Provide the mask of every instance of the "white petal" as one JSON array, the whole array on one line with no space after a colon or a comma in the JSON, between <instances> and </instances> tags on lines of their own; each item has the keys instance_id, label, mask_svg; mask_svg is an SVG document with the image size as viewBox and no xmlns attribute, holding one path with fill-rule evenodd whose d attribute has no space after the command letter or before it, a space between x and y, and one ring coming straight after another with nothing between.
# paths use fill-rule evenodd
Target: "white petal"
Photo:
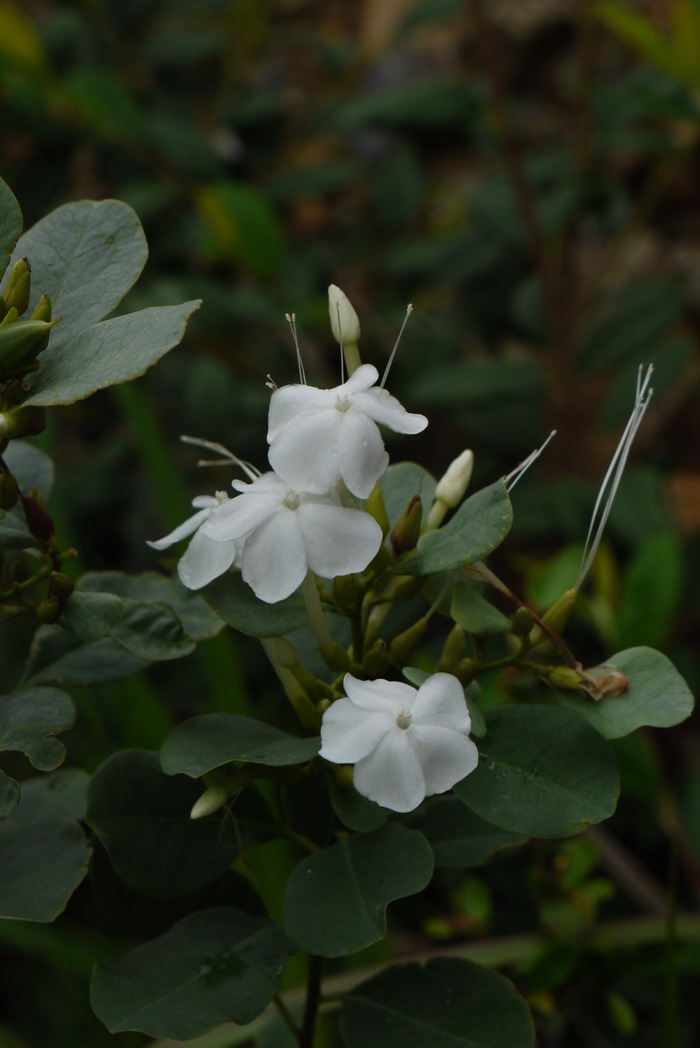
<instances>
[{"instance_id":1,"label":"white petal","mask_svg":"<svg viewBox=\"0 0 700 1048\"><path fill-rule=\"evenodd\" d=\"M312 501L301 503L296 513L303 536L309 566L322 577L331 578L364 570L377 553L382 541L382 529L371 516L363 511Z\"/></svg>"},{"instance_id":2,"label":"white petal","mask_svg":"<svg viewBox=\"0 0 700 1048\"><path fill-rule=\"evenodd\" d=\"M208 508L201 510L180 525L165 537L158 540L146 542L149 546L157 550L162 550L179 541L187 537L197 530L207 519L211 510Z\"/></svg>"},{"instance_id":3,"label":"white petal","mask_svg":"<svg viewBox=\"0 0 700 1048\"><path fill-rule=\"evenodd\" d=\"M191 590L199 589L226 572L233 563L237 554L237 544L233 541L223 542L210 539L200 530L194 536L186 552L178 563L178 574L183 584Z\"/></svg>"},{"instance_id":4,"label":"white petal","mask_svg":"<svg viewBox=\"0 0 700 1048\"><path fill-rule=\"evenodd\" d=\"M365 757L373 751L387 733L395 728L395 719L392 715L380 712L371 716L356 706L348 699L340 699L335 702L324 712L321 730L322 747L319 755L335 763L353 763Z\"/></svg>"},{"instance_id":5,"label":"white petal","mask_svg":"<svg viewBox=\"0 0 700 1048\"><path fill-rule=\"evenodd\" d=\"M353 373L346 382L332 390L336 397L352 395L353 397L358 393L368 390L378 380L378 371L373 365L365 364L361 364Z\"/></svg>"},{"instance_id":6,"label":"white petal","mask_svg":"<svg viewBox=\"0 0 700 1048\"><path fill-rule=\"evenodd\" d=\"M471 728L471 722L466 703L462 686L456 677L447 673L437 673L428 678L418 690L412 713L414 723L438 725L468 734Z\"/></svg>"},{"instance_id":7,"label":"white petal","mask_svg":"<svg viewBox=\"0 0 700 1048\"><path fill-rule=\"evenodd\" d=\"M213 508L219 505L220 503L219 499L214 496L203 495L199 496L195 496L192 501L192 506L196 508Z\"/></svg>"},{"instance_id":8,"label":"white petal","mask_svg":"<svg viewBox=\"0 0 700 1048\"><path fill-rule=\"evenodd\" d=\"M253 530L278 513L280 506L280 499L278 495L259 494L250 490L223 503L215 510L210 511L210 516L203 528L204 534L217 541L225 541L244 538Z\"/></svg>"},{"instance_id":9,"label":"white petal","mask_svg":"<svg viewBox=\"0 0 700 1048\"><path fill-rule=\"evenodd\" d=\"M375 423L362 412L352 409L340 415L341 423L338 442L337 470L351 493L363 499L368 497L377 481L385 471L389 463L389 456L386 452L380 433Z\"/></svg>"},{"instance_id":10,"label":"white petal","mask_svg":"<svg viewBox=\"0 0 700 1048\"><path fill-rule=\"evenodd\" d=\"M416 808L424 798L426 794L423 772L414 748L410 732L397 728L384 738L373 752L355 765L353 783L358 792L386 808L399 812L407 812Z\"/></svg>"},{"instance_id":11,"label":"white petal","mask_svg":"<svg viewBox=\"0 0 700 1048\"><path fill-rule=\"evenodd\" d=\"M306 575L308 568L304 544L296 512L282 507L279 512L259 527L246 539L241 560L242 577L251 587L259 598L268 603L275 603L284 599L297 589Z\"/></svg>"},{"instance_id":12,"label":"white petal","mask_svg":"<svg viewBox=\"0 0 700 1048\"><path fill-rule=\"evenodd\" d=\"M423 772L426 788L426 795L445 792L476 769L479 756L477 748L471 739L459 732L438 726L414 724L411 730L416 738L417 757Z\"/></svg>"},{"instance_id":13,"label":"white petal","mask_svg":"<svg viewBox=\"0 0 700 1048\"><path fill-rule=\"evenodd\" d=\"M382 711L395 716L403 710L411 712L417 693L416 689L405 683L378 679L366 681L355 678L347 673L344 679L344 688L347 695L354 705L366 711Z\"/></svg>"},{"instance_id":14,"label":"white petal","mask_svg":"<svg viewBox=\"0 0 700 1048\"><path fill-rule=\"evenodd\" d=\"M304 418L279 434L271 444L268 453L270 464L282 479L296 489L321 494L330 490L340 477L338 461L338 444L344 415L331 406Z\"/></svg>"},{"instance_id":15,"label":"white petal","mask_svg":"<svg viewBox=\"0 0 700 1048\"><path fill-rule=\"evenodd\" d=\"M353 399L353 406L365 413L376 421L399 433L414 434L422 431L428 426L428 419L420 414L412 414L406 411L398 400L384 389L374 388L356 395Z\"/></svg>"},{"instance_id":16,"label":"white petal","mask_svg":"<svg viewBox=\"0 0 700 1048\"><path fill-rule=\"evenodd\" d=\"M293 384L281 387L272 394L269 407L267 440L270 444L283 431L312 414L333 406L336 398L336 392L332 390L324 390L301 384Z\"/></svg>"},{"instance_id":17,"label":"white petal","mask_svg":"<svg viewBox=\"0 0 700 1048\"><path fill-rule=\"evenodd\" d=\"M273 495L277 494L282 497L286 488L285 483L272 471L267 471L250 482L235 480L232 481L232 487L237 491L246 493L252 491L259 495Z\"/></svg>"}]
</instances>

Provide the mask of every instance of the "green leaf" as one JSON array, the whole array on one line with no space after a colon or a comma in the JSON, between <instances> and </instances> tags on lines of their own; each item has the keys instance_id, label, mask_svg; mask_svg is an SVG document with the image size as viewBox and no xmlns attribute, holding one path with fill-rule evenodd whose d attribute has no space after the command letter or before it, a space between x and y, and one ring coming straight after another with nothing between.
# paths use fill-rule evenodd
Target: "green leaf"
<instances>
[{"instance_id":1,"label":"green leaf","mask_svg":"<svg viewBox=\"0 0 700 1048\"><path fill-rule=\"evenodd\" d=\"M385 910L390 901L420 892L429 883L433 870L432 851L422 835L390 821L373 833L344 836L337 843L302 860L291 873L285 891L284 924L287 934L303 949L311 953L332 957L347 955L380 940L385 935Z\"/></svg>"},{"instance_id":2,"label":"green leaf","mask_svg":"<svg viewBox=\"0 0 700 1048\"><path fill-rule=\"evenodd\" d=\"M283 766L304 763L312 759L320 749L320 737L301 738L290 735L272 726L248 717L224 713L214 713L196 717L176 726L167 737L161 749L161 765L165 774L172 775L180 773L196 778L215 768L233 761L264 764L270 766Z\"/></svg>"},{"instance_id":3,"label":"green leaf","mask_svg":"<svg viewBox=\"0 0 700 1048\"><path fill-rule=\"evenodd\" d=\"M149 663L109 637L85 644L67 630L59 626L42 626L36 632L32 641L25 684L56 683L68 686L79 686L120 680L142 671Z\"/></svg>"},{"instance_id":4,"label":"green leaf","mask_svg":"<svg viewBox=\"0 0 700 1048\"><path fill-rule=\"evenodd\" d=\"M616 618L618 643L623 647L633 644L653 647L662 646L675 620L681 596L684 570L683 555L678 538L673 532L651 536L638 548L624 575L621 603Z\"/></svg>"},{"instance_id":5,"label":"green leaf","mask_svg":"<svg viewBox=\"0 0 700 1048\"><path fill-rule=\"evenodd\" d=\"M236 260L257 274L270 275L278 273L283 262L286 250L282 228L265 195L255 188L230 180L216 184L200 187L195 194L196 204L201 217L207 228L209 250L218 260Z\"/></svg>"},{"instance_id":6,"label":"green leaf","mask_svg":"<svg viewBox=\"0 0 700 1048\"><path fill-rule=\"evenodd\" d=\"M450 611L451 617L468 633L478 635L513 632L510 620L482 596L478 587L473 581L465 579L458 579L455 585Z\"/></svg>"},{"instance_id":7,"label":"green leaf","mask_svg":"<svg viewBox=\"0 0 700 1048\"><path fill-rule=\"evenodd\" d=\"M186 634L180 621L173 611L166 604L152 603L145 604L128 600L123 600L123 616L110 630L110 637L135 655L148 661L159 661L180 658L192 652L196 646Z\"/></svg>"},{"instance_id":8,"label":"green leaf","mask_svg":"<svg viewBox=\"0 0 700 1048\"><path fill-rule=\"evenodd\" d=\"M504 540L512 524L512 509L503 479L477 492L465 501L445 526L421 536L416 552L400 563L400 574L424 575L439 571L455 569L481 560Z\"/></svg>"},{"instance_id":9,"label":"green leaf","mask_svg":"<svg viewBox=\"0 0 700 1048\"><path fill-rule=\"evenodd\" d=\"M161 771L157 753L141 750L124 750L112 756L99 767L91 780L86 821L97 834L107 851L117 874L137 891L150 896L166 898L188 894L210 883L228 868L238 850L234 833L217 819L190 819L191 808L202 792L202 788L184 777L170 778Z\"/></svg>"},{"instance_id":10,"label":"green leaf","mask_svg":"<svg viewBox=\"0 0 700 1048\"><path fill-rule=\"evenodd\" d=\"M447 78L433 78L394 86L368 94L357 93L348 101L333 109L329 115L335 130L375 124L383 126L417 128L456 125L464 127L475 107L477 96L473 88Z\"/></svg>"},{"instance_id":11,"label":"green leaf","mask_svg":"<svg viewBox=\"0 0 700 1048\"><path fill-rule=\"evenodd\" d=\"M78 590L82 593L107 593L141 603L157 603L166 605L171 608L181 622L187 635L196 642L216 635L224 626L222 619L214 613L200 595L184 587L175 576L168 578L153 571L134 576L115 571L85 573L79 581Z\"/></svg>"},{"instance_id":12,"label":"green leaf","mask_svg":"<svg viewBox=\"0 0 700 1048\"><path fill-rule=\"evenodd\" d=\"M388 810L358 793L351 784L341 784L332 772L328 778L330 800L335 813L349 829L364 832L370 832L377 829L386 822L389 815Z\"/></svg>"},{"instance_id":13,"label":"green leaf","mask_svg":"<svg viewBox=\"0 0 700 1048\"><path fill-rule=\"evenodd\" d=\"M468 807L498 827L536 837L559 837L572 835L608 817L614 812L619 791L619 776L613 751L607 743L582 717L570 710L547 706L524 705L493 708L484 714L488 733L480 743L480 760L477 769L455 786L455 792Z\"/></svg>"},{"instance_id":14,"label":"green leaf","mask_svg":"<svg viewBox=\"0 0 700 1048\"><path fill-rule=\"evenodd\" d=\"M665 655L648 647L635 647L612 656L609 663L623 672L629 680L629 689L621 695L596 701L570 693L558 692L557 697L562 704L578 712L606 738L617 739L629 734L641 726L669 727L680 723L690 715L694 707L694 699L685 681Z\"/></svg>"},{"instance_id":15,"label":"green leaf","mask_svg":"<svg viewBox=\"0 0 700 1048\"><path fill-rule=\"evenodd\" d=\"M463 959L434 958L424 966L415 963L393 966L347 993L344 998L341 1019L342 1042L349 1048L505 1048L533 1048L535 1032L526 1003L505 977L474 962Z\"/></svg>"},{"instance_id":16,"label":"green leaf","mask_svg":"<svg viewBox=\"0 0 700 1048\"><path fill-rule=\"evenodd\" d=\"M85 876L91 852L89 844L75 819L80 818L87 777L84 773L76 770L67 770L23 783L21 797L11 817L0 826L0 853L4 856L0 868L0 917L45 922L54 920L63 910L73 892Z\"/></svg>"},{"instance_id":17,"label":"green leaf","mask_svg":"<svg viewBox=\"0 0 700 1048\"><path fill-rule=\"evenodd\" d=\"M182 340L189 318L202 302L195 300L175 306L154 307L111 319L81 330L68 342L58 346L51 343L41 357L41 365L36 375L31 377L32 391L24 403L40 405L70 404L87 396L99 389L138 377Z\"/></svg>"},{"instance_id":18,"label":"green leaf","mask_svg":"<svg viewBox=\"0 0 700 1048\"><path fill-rule=\"evenodd\" d=\"M667 73L677 77L681 71L680 59L674 51L670 41L658 32L654 24L649 18L625 5L604 0L598 0L594 7L600 19L621 38L631 44L633 48L653 65Z\"/></svg>"},{"instance_id":19,"label":"green leaf","mask_svg":"<svg viewBox=\"0 0 700 1048\"><path fill-rule=\"evenodd\" d=\"M6 819L15 807L20 797L20 788L18 782L0 770L0 821Z\"/></svg>"},{"instance_id":20,"label":"green leaf","mask_svg":"<svg viewBox=\"0 0 700 1048\"><path fill-rule=\"evenodd\" d=\"M414 495L420 495L424 509L433 503L436 485L436 481L429 472L419 465L411 462L403 462L389 466L380 481L381 488L388 519L393 526L399 518Z\"/></svg>"},{"instance_id":21,"label":"green leaf","mask_svg":"<svg viewBox=\"0 0 700 1048\"><path fill-rule=\"evenodd\" d=\"M120 621L123 615L123 602L116 595L99 593L83 593L76 590L66 601L60 624L69 629L83 642L90 643L101 639L109 634L111 629Z\"/></svg>"},{"instance_id":22,"label":"green leaf","mask_svg":"<svg viewBox=\"0 0 700 1048\"><path fill-rule=\"evenodd\" d=\"M420 831L427 839L433 849L436 866L455 867L475 867L485 864L496 852L522 844L527 840L527 836L498 828L467 809L461 801L455 798L441 798L431 801L408 819L409 826Z\"/></svg>"},{"instance_id":23,"label":"green leaf","mask_svg":"<svg viewBox=\"0 0 700 1048\"><path fill-rule=\"evenodd\" d=\"M127 204L114 200L83 201L59 207L37 223L19 239L12 261L27 256L32 268L31 311L42 294L49 294L52 304L53 316L63 318L52 332L50 348L42 355L42 363L52 357L79 332L99 321L115 308L140 275L148 255L146 240L138 216Z\"/></svg>"},{"instance_id":24,"label":"green leaf","mask_svg":"<svg viewBox=\"0 0 700 1048\"><path fill-rule=\"evenodd\" d=\"M43 771L53 770L61 764L65 755L65 747L54 736L72 727L75 719L75 708L68 695L56 689L40 687L0 696L0 750L22 751L27 756L34 767Z\"/></svg>"},{"instance_id":25,"label":"green leaf","mask_svg":"<svg viewBox=\"0 0 700 1048\"><path fill-rule=\"evenodd\" d=\"M50 496L54 481L54 466L52 460L40 450L25 440L13 440L3 454L6 463L16 478L20 487L25 494L35 488L47 501Z\"/></svg>"},{"instance_id":26,"label":"green leaf","mask_svg":"<svg viewBox=\"0 0 700 1048\"><path fill-rule=\"evenodd\" d=\"M22 230L23 221L21 211L17 200L6 183L0 178L0 277L5 272L13 249Z\"/></svg>"},{"instance_id":27,"label":"green leaf","mask_svg":"<svg viewBox=\"0 0 700 1048\"><path fill-rule=\"evenodd\" d=\"M112 1033L127 1030L141 1031L153 1037L192 1038L224 1022L249 1023L263 1010L272 997L288 951L288 944L280 928L269 920L226 907L196 912L179 921L165 935L141 945L115 960L96 968L91 989L91 1003L97 1015Z\"/></svg>"},{"instance_id":28,"label":"green leaf","mask_svg":"<svg viewBox=\"0 0 700 1048\"><path fill-rule=\"evenodd\" d=\"M255 637L281 636L306 624L308 617L304 600L300 593L296 593L284 600L274 604L268 604L258 599L239 574L230 573L217 579L201 591L204 598L226 623L242 633Z\"/></svg>"}]
</instances>

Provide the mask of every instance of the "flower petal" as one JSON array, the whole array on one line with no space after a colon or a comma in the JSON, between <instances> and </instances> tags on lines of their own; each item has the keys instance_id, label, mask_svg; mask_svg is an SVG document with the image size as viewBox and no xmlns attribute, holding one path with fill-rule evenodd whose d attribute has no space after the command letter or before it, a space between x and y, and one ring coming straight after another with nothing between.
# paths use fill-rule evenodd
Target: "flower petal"
<instances>
[{"instance_id":1,"label":"flower petal","mask_svg":"<svg viewBox=\"0 0 700 1048\"><path fill-rule=\"evenodd\" d=\"M416 689L408 684L380 679L365 681L346 674L343 683L346 694L355 706L366 711L379 711L389 713L395 718L397 714L403 710L411 712L417 693Z\"/></svg>"},{"instance_id":2,"label":"flower petal","mask_svg":"<svg viewBox=\"0 0 700 1048\"><path fill-rule=\"evenodd\" d=\"M382 388L373 388L358 394L353 398L353 406L360 410L376 421L399 433L414 434L422 431L428 426L428 419L420 414L412 414L407 411L398 400Z\"/></svg>"},{"instance_id":3,"label":"flower petal","mask_svg":"<svg viewBox=\"0 0 700 1048\"><path fill-rule=\"evenodd\" d=\"M412 730L416 743L417 757L422 769L425 781L426 795L445 792L476 769L479 757L477 748L471 739L460 732L439 726L414 723Z\"/></svg>"},{"instance_id":4,"label":"flower petal","mask_svg":"<svg viewBox=\"0 0 700 1048\"><path fill-rule=\"evenodd\" d=\"M268 456L271 466L285 482L298 489L319 494L329 491L339 478L338 455L338 443L344 414L330 406L302 419L280 433L270 445Z\"/></svg>"},{"instance_id":5,"label":"flower petal","mask_svg":"<svg viewBox=\"0 0 700 1048\"><path fill-rule=\"evenodd\" d=\"M368 717L365 711L358 708L348 698L335 701L324 713L321 729L322 748L319 752L321 756L330 761L343 764L353 763L369 755L378 745L387 733L395 729L395 719L391 714L381 713Z\"/></svg>"},{"instance_id":6,"label":"flower petal","mask_svg":"<svg viewBox=\"0 0 700 1048\"><path fill-rule=\"evenodd\" d=\"M350 396L354 396L369 389L378 380L378 371L373 365L367 364L361 364L345 382L331 391L335 397Z\"/></svg>"},{"instance_id":7,"label":"flower petal","mask_svg":"<svg viewBox=\"0 0 700 1048\"><path fill-rule=\"evenodd\" d=\"M195 496L192 500L192 506L199 509L202 508L214 508L221 503L218 497L206 495L199 496Z\"/></svg>"},{"instance_id":8,"label":"flower petal","mask_svg":"<svg viewBox=\"0 0 700 1048\"><path fill-rule=\"evenodd\" d=\"M353 783L358 792L386 808L399 812L410 812L419 805L426 795L424 776L409 731L397 728L385 736L373 752L356 764L353 775Z\"/></svg>"},{"instance_id":9,"label":"flower petal","mask_svg":"<svg viewBox=\"0 0 700 1048\"><path fill-rule=\"evenodd\" d=\"M335 390L325 390L302 384L291 384L279 388L272 395L269 408L267 441L271 443L280 433L308 416L333 406L337 395Z\"/></svg>"},{"instance_id":10,"label":"flower petal","mask_svg":"<svg viewBox=\"0 0 700 1048\"><path fill-rule=\"evenodd\" d=\"M203 528L204 534L211 539L221 541L244 538L252 531L277 514L280 507L280 498L278 494L260 494L254 491L252 484L249 490L221 504L214 510L210 511L210 516Z\"/></svg>"},{"instance_id":11,"label":"flower petal","mask_svg":"<svg viewBox=\"0 0 700 1048\"><path fill-rule=\"evenodd\" d=\"M306 551L296 512L283 507L273 516L249 535L245 542L241 560L242 577L260 599L268 603L275 603L284 599L297 589L303 580L308 570Z\"/></svg>"},{"instance_id":12,"label":"flower petal","mask_svg":"<svg viewBox=\"0 0 700 1048\"><path fill-rule=\"evenodd\" d=\"M178 574L183 584L191 590L199 589L226 572L235 561L239 545L234 541L225 542L212 540L200 530L193 537L187 550L178 563Z\"/></svg>"},{"instance_id":13,"label":"flower petal","mask_svg":"<svg viewBox=\"0 0 700 1048\"><path fill-rule=\"evenodd\" d=\"M157 550L162 550L192 534L206 521L211 511L209 507L200 510L176 528L170 533L161 539L153 541L146 541L149 546Z\"/></svg>"},{"instance_id":14,"label":"flower petal","mask_svg":"<svg viewBox=\"0 0 700 1048\"><path fill-rule=\"evenodd\" d=\"M348 489L359 498L367 498L379 478L385 471L389 463L389 456L385 450L381 435L375 422L362 412L351 409L339 416L341 420L338 442L337 469Z\"/></svg>"},{"instance_id":15,"label":"flower petal","mask_svg":"<svg viewBox=\"0 0 700 1048\"><path fill-rule=\"evenodd\" d=\"M309 566L322 577L331 578L364 570L377 553L382 541L382 529L371 516L363 511L309 500L302 503L296 511L305 546Z\"/></svg>"},{"instance_id":16,"label":"flower petal","mask_svg":"<svg viewBox=\"0 0 700 1048\"><path fill-rule=\"evenodd\" d=\"M471 728L471 720L467 707L462 686L456 677L447 673L436 673L425 680L418 691L412 711L413 722L417 724L426 723L438 725L468 734Z\"/></svg>"}]
</instances>

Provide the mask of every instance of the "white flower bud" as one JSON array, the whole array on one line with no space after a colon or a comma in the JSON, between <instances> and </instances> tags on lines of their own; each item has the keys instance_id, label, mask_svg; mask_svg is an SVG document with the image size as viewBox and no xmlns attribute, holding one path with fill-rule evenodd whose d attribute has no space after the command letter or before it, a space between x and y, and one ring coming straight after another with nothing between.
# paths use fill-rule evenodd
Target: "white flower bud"
<instances>
[{"instance_id":1,"label":"white flower bud","mask_svg":"<svg viewBox=\"0 0 700 1048\"><path fill-rule=\"evenodd\" d=\"M359 319L355 310L344 292L335 285L330 285L328 289L330 323L334 337L341 344L353 344L358 342L361 333Z\"/></svg>"},{"instance_id":2,"label":"white flower bud","mask_svg":"<svg viewBox=\"0 0 700 1048\"><path fill-rule=\"evenodd\" d=\"M435 495L435 500L440 502L448 508L454 508L461 502L470 480L473 467L474 458L472 450L465 450L452 462L437 484Z\"/></svg>"},{"instance_id":3,"label":"white flower bud","mask_svg":"<svg viewBox=\"0 0 700 1048\"><path fill-rule=\"evenodd\" d=\"M227 790L222 785L216 785L209 788L200 796L193 806L190 815L190 819L196 819L204 817L213 813L223 806L227 801L229 796Z\"/></svg>"}]
</instances>

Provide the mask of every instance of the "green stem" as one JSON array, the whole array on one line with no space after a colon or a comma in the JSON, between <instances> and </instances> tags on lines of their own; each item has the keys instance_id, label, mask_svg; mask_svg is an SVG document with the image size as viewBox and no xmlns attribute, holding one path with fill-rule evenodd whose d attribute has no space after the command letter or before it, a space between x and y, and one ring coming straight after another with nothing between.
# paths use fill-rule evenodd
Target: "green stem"
<instances>
[{"instance_id":1,"label":"green stem","mask_svg":"<svg viewBox=\"0 0 700 1048\"><path fill-rule=\"evenodd\" d=\"M299 1048L313 1048L315 1028L321 997L321 982L323 961L321 957L314 955L309 956L309 970L304 1013L299 1038Z\"/></svg>"},{"instance_id":2,"label":"green stem","mask_svg":"<svg viewBox=\"0 0 700 1048\"><path fill-rule=\"evenodd\" d=\"M348 375L349 376L353 374L361 364L361 360L358 343L344 343L342 348Z\"/></svg>"}]
</instances>

